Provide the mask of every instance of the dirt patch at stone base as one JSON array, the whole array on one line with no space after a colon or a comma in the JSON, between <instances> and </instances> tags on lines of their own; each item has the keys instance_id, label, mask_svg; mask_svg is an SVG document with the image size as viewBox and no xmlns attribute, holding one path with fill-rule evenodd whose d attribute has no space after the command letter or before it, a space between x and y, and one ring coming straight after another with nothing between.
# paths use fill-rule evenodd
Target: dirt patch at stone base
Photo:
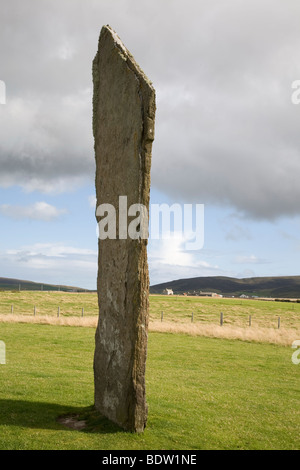
<instances>
[{"instance_id":1,"label":"dirt patch at stone base","mask_svg":"<svg viewBox=\"0 0 300 470\"><path fill-rule=\"evenodd\" d=\"M86 428L86 421L79 419L79 415L73 414L69 414L71 415L66 415L60 416L57 418L57 422L70 429L76 430L80 431Z\"/></svg>"}]
</instances>

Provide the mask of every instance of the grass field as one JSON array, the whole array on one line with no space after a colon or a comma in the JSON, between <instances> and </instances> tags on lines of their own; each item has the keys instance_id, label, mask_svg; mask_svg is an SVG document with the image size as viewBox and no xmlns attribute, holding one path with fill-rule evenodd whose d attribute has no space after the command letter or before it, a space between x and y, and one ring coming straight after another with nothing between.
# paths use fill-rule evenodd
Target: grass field
<instances>
[{"instance_id":1,"label":"grass field","mask_svg":"<svg viewBox=\"0 0 300 470\"><path fill-rule=\"evenodd\" d=\"M300 425L299 388L299 367L291 362L292 348L277 345L167 333L149 333L149 340L146 381L149 412L147 428L143 434L137 435L124 432L104 419L91 413L90 407L93 403L93 374L94 328L52 325L11 323L1 322L0 327L0 339L6 343L6 365L0 365L0 449L156 449L299 449L300 441L298 429ZM56 421L59 415L72 412L78 414L85 420L88 415L87 427L81 431L68 429Z\"/></svg>"},{"instance_id":2,"label":"grass field","mask_svg":"<svg viewBox=\"0 0 300 470\"><path fill-rule=\"evenodd\" d=\"M287 328L300 328L300 304L296 303L259 300L234 298L215 298L174 296L158 296L152 295L150 304L151 306L150 314L151 318L156 319L161 318L161 311L165 312L163 316L166 320L170 318L174 321L191 321L192 312L194 322L219 324L220 314L223 311L224 325L230 325L234 326L245 327L249 325L249 317L251 314L251 325L259 327L268 327L273 328L278 326L278 317L281 316L281 325Z\"/></svg>"},{"instance_id":3,"label":"grass field","mask_svg":"<svg viewBox=\"0 0 300 470\"><path fill-rule=\"evenodd\" d=\"M281 326L288 328L300 328L300 303L285 302L232 298L215 298L175 296L150 295L150 320L161 320L162 311L164 320L175 322L191 322L192 313L194 322L219 324L221 310L224 316L224 325L229 325L243 327L249 325L249 315L251 315L251 322L252 326L277 328L279 315L281 319ZM33 315L36 306L36 315L43 315L56 316L60 306L60 315L66 317L71 316L80 317L84 308L84 316L98 316L97 293L80 293L19 291L1 291L0 296L0 314L8 314L12 312L19 315Z\"/></svg>"},{"instance_id":4,"label":"grass field","mask_svg":"<svg viewBox=\"0 0 300 470\"><path fill-rule=\"evenodd\" d=\"M238 339L273 343L290 346L294 340L300 338L300 303L279 302L247 299L206 298L177 296L168 296L150 295L150 330L158 332L174 332L221 338ZM0 321L29 322L96 327L98 312L97 295L92 293L34 292L24 291L9 292L1 291L0 296ZM223 327L220 326L220 316L223 312ZM278 318L280 318L280 327L278 330ZM251 315L251 326L248 325Z\"/></svg>"}]
</instances>

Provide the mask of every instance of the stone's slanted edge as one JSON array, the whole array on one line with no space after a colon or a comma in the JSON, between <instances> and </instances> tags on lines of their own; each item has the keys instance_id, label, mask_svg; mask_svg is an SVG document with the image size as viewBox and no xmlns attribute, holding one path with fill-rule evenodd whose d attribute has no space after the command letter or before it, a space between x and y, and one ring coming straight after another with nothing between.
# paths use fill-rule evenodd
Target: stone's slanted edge
<instances>
[{"instance_id":1,"label":"stone's slanted edge","mask_svg":"<svg viewBox=\"0 0 300 470\"><path fill-rule=\"evenodd\" d=\"M148 78L139 65L138 65L133 56L130 52L125 46L115 31L108 25L104 26L103 25L102 31L109 31L115 42L116 46L118 46L121 51L124 55L124 59L128 61L129 61L130 65L135 69L139 77L143 77L143 78L151 88L153 92L155 91L153 87L152 83Z\"/></svg>"},{"instance_id":2,"label":"stone's slanted edge","mask_svg":"<svg viewBox=\"0 0 300 470\"><path fill-rule=\"evenodd\" d=\"M111 410L112 402L106 403L110 398L110 394L106 395L107 387L98 405L98 410L120 426L127 430L135 432L142 432L146 424L148 410L145 398L145 368L147 345L147 335L149 315L149 280L148 271L146 241L135 241L139 260L137 266L136 280L134 281L136 288L134 295L136 306L133 310L134 314L134 334L132 330L134 338L132 346L133 355L129 362L132 364L130 392L131 398L126 411L119 412L112 416ZM135 61L133 57L123 44L117 34L108 26L104 26L101 31L99 41L98 50L93 63L93 79L94 85L93 108L93 129L95 141L95 150L97 162L97 131L99 123L99 68L99 59L100 43L106 37L113 40L115 49L119 56L134 75L137 82L137 93L142 119L141 125L142 130L139 142L136 142L136 147L139 158L138 182L139 188L139 202L143 204L149 209L150 189L150 175L152 143L154 139L155 99L155 92L152 84ZM106 377L97 375L94 362L95 376L95 405L97 409L96 396L96 380L106 381ZM106 327L96 331L99 343L99 333L103 334ZM102 346L99 344L97 359L99 359L99 347L103 355L105 348L101 350ZM115 341L110 335L106 340ZM113 356L108 356L109 364ZM106 314L105 322L110 321ZM99 291L99 276L98 278L98 293ZM132 307L130 307L130 314L132 314ZM127 289L127 280L124 287ZM103 294L110 295L109 291ZM107 413L104 412L107 404ZM126 401L126 396L121 398ZM133 321L131 316L129 322Z\"/></svg>"},{"instance_id":3,"label":"stone's slanted edge","mask_svg":"<svg viewBox=\"0 0 300 470\"><path fill-rule=\"evenodd\" d=\"M99 79L97 70L99 47L102 35L109 33L114 40L115 44L119 49L121 57L126 61L128 66L135 74L138 81L142 81L140 85L142 92L140 96L143 102L143 93L147 95L150 100L148 108L144 116L144 132L145 140L153 141L155 136L154 133L154 122L156 109L155 96L155 90L152 83L135 60L133 56L123 43L115 31L108 25L102 27L98 44L98 51L94 59L92 68L93 72L94 89L93 104L93 131L94 137L96 136L97 120L96 112L97 106L98 96L95 92L98 88ZM151 100L151 94L153 98Z\"/></svg>"}]
</instances>

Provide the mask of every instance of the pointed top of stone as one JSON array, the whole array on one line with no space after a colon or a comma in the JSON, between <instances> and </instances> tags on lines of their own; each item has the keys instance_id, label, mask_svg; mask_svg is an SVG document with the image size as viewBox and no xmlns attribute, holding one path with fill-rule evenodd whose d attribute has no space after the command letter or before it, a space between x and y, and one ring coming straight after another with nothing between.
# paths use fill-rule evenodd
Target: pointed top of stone
<instances>
[{"instance_id":1,"label":"pointed top of stone","mask_svg":"<svg viewBox=\"0 0 300 470\"><path fill-rule=\"evenodd\" d=\"M101 50L101 46L102 42L104 42L108 40L112 40L115 46L119 48L121 56L123 56L124 60L127 61L129 67L135 70L137 74L144 79L153 92L154 90L152 83L138 64L135 60L133 56L123 43L117 33L108 25L104 25L101 30L98 47L98 51Z\"/></svg>"},{"instance_id":2,"label":"pointed top of stone","mask_svg":"<svg viewBox=\"0 0 300 470\"><path fill-rule=\"evenodd\" d=\"M95 135L98 124L97 119L97 110L99 107L99 99L98 92L100 84L100 80L108 80L108 88L112 80L118 80L120 71L117 72L117 67L122 68L119 62L124 62L134 76L138 84L139 91L138 92L142 103L143 115L143 119L146 129L150 121L155 119L156 104L155 103L156 98L155 94L155 90L152 83L135 60L133 56L122 42L118 35L109 25L104 25L101 30L98 43L98 49L93 62L93 74L94 90L93 107L94 111L93 116L93 129ZM119 86L124 87L124 83L119 83ZM150 135L152 141L155 135ZM120 65L115 67L116 62Z\"/></svg>"}]
</instances>

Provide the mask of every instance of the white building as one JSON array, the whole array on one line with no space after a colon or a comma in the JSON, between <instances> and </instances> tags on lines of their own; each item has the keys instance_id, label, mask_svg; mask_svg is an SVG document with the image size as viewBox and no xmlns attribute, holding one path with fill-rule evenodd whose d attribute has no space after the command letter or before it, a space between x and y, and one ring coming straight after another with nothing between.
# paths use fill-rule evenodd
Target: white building
<instances>
[{"instance_id":1,"label":"white building","mask_svg":"<svg viewBox=\"0 0 300 470\"><path fill-rule=\"evenodd\" d=\"M171 289L165 289L163 292L164 295L173 295L173 290Z\"/></svg>"}]
</instances>

